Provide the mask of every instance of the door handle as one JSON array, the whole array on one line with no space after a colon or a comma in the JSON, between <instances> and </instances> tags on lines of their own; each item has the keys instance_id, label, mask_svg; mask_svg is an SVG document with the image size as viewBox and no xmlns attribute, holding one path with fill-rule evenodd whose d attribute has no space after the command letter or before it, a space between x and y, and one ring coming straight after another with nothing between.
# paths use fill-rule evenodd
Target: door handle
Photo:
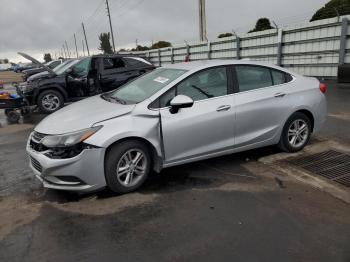
<instances>
[{"instance_id":1,"label":"door handle","mask_svg":"<svg viewBox=\"0 0 350 262\"><path fill-rule=\"evenodd\" d=\"M219 107L215 110L218 112L226 111L230 110L231 106L229 105L223 105Z\"/></svg>"},{"instance_id":2,"label":"door handle","mask_svg":"<svg viewBox=\"0 0 350 262\"><path fill-rule=\"evenodd\" d=\"M279 98L281 98L285 96L287 94L283 93L276 93L274 96L274 97Z\"/></svg>"}]
</instances>

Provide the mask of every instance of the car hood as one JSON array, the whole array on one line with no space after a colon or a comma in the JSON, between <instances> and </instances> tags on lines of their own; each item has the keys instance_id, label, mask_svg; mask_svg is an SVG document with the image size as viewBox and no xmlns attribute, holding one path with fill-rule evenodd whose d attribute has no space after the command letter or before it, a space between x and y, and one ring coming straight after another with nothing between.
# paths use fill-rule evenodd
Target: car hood
<instances>
[{"instance_id":1,"label":"car hood","mask_svg":"<svg viewBox=\"0 0 350 262\"><path fill-rule=\"evenodd\" d=\"M52 77L52 76L49 72L45 71L43 72L42 72L35 74L31 76L27 79L27 82L31 82L37 80L37 79L48 78Z\"/></svg>"},{"instance_id":2,"label":"car hood","mask_svg":"<svg viewBox=\"0 0 350 262\"><path fill-rule=\"evenodd\" d=\"M43 68L51 74L56 75L56 74L52 69L45 65L41 63L37 60L30 56L24 53L20 52L18 52L18 54L29 60L33 63L37 65L38 65Z\"/></svg>"},{"instance_id":3,"label":"car hood","mask_svg":"<svg viewBox=\"0 0 350 262\"><path fill-rule=\"evenodd\" d=\"M48 116L35 127L35 131L45 134L62 134L77 131L88 128L99 122L109 119L124 115L131 112L136 105L125 105L109 102L103 99L98 95L72 104L63 108L60 110Z\"/></svg>"}]
</instances>

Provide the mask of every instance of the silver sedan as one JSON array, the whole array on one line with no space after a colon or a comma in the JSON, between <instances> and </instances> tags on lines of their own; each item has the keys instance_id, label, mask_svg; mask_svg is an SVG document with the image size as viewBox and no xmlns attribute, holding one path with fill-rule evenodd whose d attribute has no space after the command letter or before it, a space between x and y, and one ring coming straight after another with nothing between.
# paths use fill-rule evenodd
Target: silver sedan
<instances>
[{"instance_id":1,"label":"silver sedan","mask_svg":"<svg viewBox=\"0 0 350 262\"><path fill-rule=\"evenodd\" d=\"M265 64L246 61L215 60L175 64L159 68L129 83L114 91L78 102L64 108L44 119L29 137L27 151L30 157L30 166L46 188L85 192L100 189L106 186L118 193L128 193L140 187L152 170L159 172L164 168L270 145L277 145L286 152L295 152L300 150L308 143L311 134L319 130L326 119L327 111L325 96L325 86L316 79L295 74L283 68Z\"/></svg>"}]
</instances>

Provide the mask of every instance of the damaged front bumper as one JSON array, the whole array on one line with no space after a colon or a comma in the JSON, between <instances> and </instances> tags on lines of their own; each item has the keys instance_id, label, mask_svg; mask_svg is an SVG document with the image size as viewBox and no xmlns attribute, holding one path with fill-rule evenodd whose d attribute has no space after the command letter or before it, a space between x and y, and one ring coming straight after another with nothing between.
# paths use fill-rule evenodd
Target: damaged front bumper
<instances>
[{"instance_id":1,"label":"damaged front bumper","mask_svg":"<svg viewBox=\"0 0 350 262\"><path fill-rule=\"evenodd\" d=\"M106 183L104 173L104 162L105 148L91 148L82 150L79 154L71 158L60 159L56 158L51 158L44 154L46 152L39 152L33 149L30 144L31 136L28 141L26 149L29 156L30 166L38 179L42 182L44 187L54 189L81 192L91 192L102 188L106 186Z\"/></svg>"}]
</instances>

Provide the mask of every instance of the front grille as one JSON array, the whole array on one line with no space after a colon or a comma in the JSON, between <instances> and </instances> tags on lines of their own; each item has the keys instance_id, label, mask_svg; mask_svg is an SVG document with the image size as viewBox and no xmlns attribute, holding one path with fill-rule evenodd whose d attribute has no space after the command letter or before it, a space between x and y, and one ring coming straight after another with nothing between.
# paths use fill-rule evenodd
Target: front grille
<instances>
[{"instance_id":1,"label":"front grille","mask_svg":"<svg viewBox=\"0 0 350 262\"><path fill-rule=\"evenodd\" d=\"M34 168L39 172L41 173L42 171L42 167L39 161L32 157L30 157L31 163Z\"/></svg>"}]
</instances>

